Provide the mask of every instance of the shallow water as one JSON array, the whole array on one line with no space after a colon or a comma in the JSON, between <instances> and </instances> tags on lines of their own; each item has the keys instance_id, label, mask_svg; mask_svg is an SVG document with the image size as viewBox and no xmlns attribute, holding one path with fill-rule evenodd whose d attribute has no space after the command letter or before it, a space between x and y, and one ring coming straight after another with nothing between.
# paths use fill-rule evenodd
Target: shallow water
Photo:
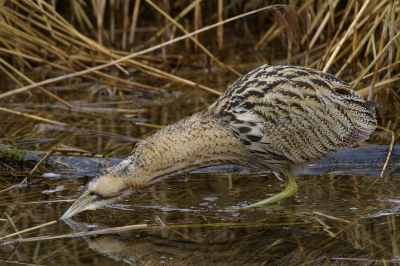
<instances>
[{"instance_id":1,"label":"shallow water","mask_svg":"<svg viewBox=\"0 0 400 266\"><path fill-rule=\"evenodd\" d=\"M114 265L143 265L166 264L170 265L229 264L240 265L249 264L288 265L354 264L367 265L400 264L400 183L398 172L393 179L380 181L369 189L381 167L358 164L357 168L352 165L342 168L335 166L318 173L296 176L300 191L293 199L271 206L249 210L231 210L238 207L254 203L283 190L282 183L269 173L247 173L227 172L199 173L173 177L143 189L137 194L113 206L94 211L87 211L74 216L75 221L63 221L23 234L20 240L15 236L0 240L0 262L31 263L38 265L77 265L81 264ZM55 144L63 144L112 157L124 158L131 152L134 143L122 137L143 138L156 130L151 128L135 125L131 122L142 122L160 125L166 125L204 108L213 102L217 97L196 89L170 88L175 92L126 94L123 100L117 96L94 93L88 88L61 93L63 98L73 104L75 109L71 111L57 103L50 103L40 94L33 94L29 104L17 97L14 102L6 103L4 107L31 113L68 124L72 128L66 129L49 128L39 122L0 112L0 126L7 135L1 142L20 149L49 151ZM58 219L69 208L81 188L94 173L75 172L51 178L40 177L49 170L43 167L32 176L33 184L28 187L16 188L0 195L0 213L7 212L19 231ZM198 82L214 88L223 88L234 81L234 77L216 72L207 74L199 71L178 74L190 79L195 76ZM4 169L0 173L0 191L20 182L30 169L22 171L13 170L4 165ZM101 136L74 131L74 127L117 134L121 137L106 138ZM3 214L1 222L0 238L15 232L10 223ZM89 233L98 230L140 224L147 226L126 231ZM158 218L166 225L160 227Z\"/></svg>"},{"instance_id":2,"label":"shallow water","mask_svg":"<svg viewBox=\"0 0 400 266\"><path fill-rule=\"evenodd\" d=\"M231 208L259 201L281 190L281 182L271 174L231 174L196 174L174 177L143 189L137 194L113 206L94 211L87 211L76 215L72 221L63 221L22 235L23 240L18 241L15 236L0 244L1 260L40 264L75 264L94 263L102 265L113 263L141 265L168 264L174 265L223 264L267 263L273 265L296 265L300 263L309 263L314 265L338 263L385 264L400 260L400 217L398 213L400 200L400 179L379 182L369 189L375 178L364 176L298 176L299 192L293 199L269 207L238 211ZM20 230L58 219L72 203L64 200L75 198L84 178L69 180L44 180L28 188L14 189L2 197L2 210L7 212ZM70 235L74 233L125 226L146 223L149 227L126 231L94 235ZM1 236L13 233L13 229L7 221L2 220ZM164 223L166 227L160 227L157 217ZM16 182L11 178L6 178L11 183ZM61 190L51 192L56 186Z\"/></svg>"}]
</instances>

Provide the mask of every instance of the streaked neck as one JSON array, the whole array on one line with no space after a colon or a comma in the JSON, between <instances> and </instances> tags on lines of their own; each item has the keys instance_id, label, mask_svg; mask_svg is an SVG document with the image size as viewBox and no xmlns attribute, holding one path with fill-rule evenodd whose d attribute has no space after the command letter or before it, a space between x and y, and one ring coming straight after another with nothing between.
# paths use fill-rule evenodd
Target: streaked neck
<instances>
[{"instance_id":1,"label":"streaked neck","mask_svg":"<svg viewBox=\"0 0 400 266\"><path fill-rule=\"evenodd\" d=\"M225 122L220 119L207 116L202 112L189 117L169 126L146 139L140 142L132 155L111 170L122 177L130 180L132 186L139 187L156 182L167 176L191 171L199 168L227 163L234 163L243 165L247 165L247 162L254 157L245 147L240 140L235 134L234 130Z\"/></svg>"}]
</instances>

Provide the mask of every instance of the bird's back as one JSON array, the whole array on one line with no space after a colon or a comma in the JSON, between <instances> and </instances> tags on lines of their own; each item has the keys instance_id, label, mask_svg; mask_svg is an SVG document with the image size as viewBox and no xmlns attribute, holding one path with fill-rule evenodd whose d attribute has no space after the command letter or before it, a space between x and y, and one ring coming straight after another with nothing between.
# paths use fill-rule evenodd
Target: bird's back
<instances>
[{"instance_id":1,"label":"bird's back","mask_svg":"<svg viewBox=\"0 0 400 266\"><path fill-rule=\"evenodd\" d=\"M286 170L293 164L301 163L309 159L321 157L329 151L350 147L368 138L377 126L374 108L378 104L370 101L364 101L362 97L339 79L330 74L307 68L295 66L275 66L263 65L253 70L236 81L229 89L225 91L217 101L206 110L208 114L226 119L243 143L258 159L254 164L263 168L273 170Z\"/></svg>"}]
</instances>

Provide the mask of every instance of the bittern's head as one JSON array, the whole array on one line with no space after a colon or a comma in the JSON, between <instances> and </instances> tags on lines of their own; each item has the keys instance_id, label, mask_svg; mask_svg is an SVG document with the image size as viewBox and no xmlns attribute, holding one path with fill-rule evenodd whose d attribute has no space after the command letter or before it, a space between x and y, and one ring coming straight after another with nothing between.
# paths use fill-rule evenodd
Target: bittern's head
<instances>
[{"instance_id":1,"label":"bittern's head","mask_svg":"<svg viewBox=\"0 0 400 266\"><path fill-rule=\"evenodd\" d=\"M124 179L110 172L109 174L97 177L90 181L81 191L78 199L74 203L63 215L61 219L69 218L76 214L85 210L93 210L110 204L124 197L128 196L132 192L130 186L126 183Z\"/></svg>"}]
</instances>

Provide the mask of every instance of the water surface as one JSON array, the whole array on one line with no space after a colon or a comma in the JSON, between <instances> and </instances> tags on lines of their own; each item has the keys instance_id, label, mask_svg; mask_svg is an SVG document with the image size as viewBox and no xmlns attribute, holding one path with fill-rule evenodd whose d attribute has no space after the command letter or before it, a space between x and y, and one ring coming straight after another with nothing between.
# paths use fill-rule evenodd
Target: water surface
<instances>
[{"instance_id":1,"label":"water surface","mask_svg":"<svg viewBox=\"0 0 400 266\"><path fill-rule=\"evenodd\" d=\"M113 263L140 265L166 264L175 265L266 263L270 265L292 265L307 263L313 265L356 262L362 265L392 263L399 259L400 219L398 212L400 200L400 181L396 179L377 183L371 189L367 189L376 179L366 176L298 176L299 192L294 198L275 205L256 209L235 211L230 208L249 204L261 200L282 189L281 182L271 174L227 174L194 174L172 178L142 189L139 193L113 206L94 211L87 211L76 215L72 221L60 222L22 235L25 240L20 243L13 237L1 244L1 260L40 264L73 264L94 263L102 265ZM45 180L28 188L14 189L3 196L2 210L8 213L19 230L58 219L72 203L64 200L75 198L84 178L71 180ZM136 224L146 224L150 227L122 232L95 235L68 237L68 234ZM1 237L14 232L9 223L2 220ZM51 237L65 235L62 239L28 240L34 237ZM61 191L49 192L49 188L54 188L63 186ZM160 227L157 217L164 223L166 227ZM13 183L12 178L3 178Z\"/></svg>"},{"instance_id":2,"label":"water surface","mask_svg":"<svg viewBox=\"0 0 400 266\"><path fill-rule=\"evenodd\" d=\"M341 265L381 265L394 264L400 262L400 218L399 213L400 193L400 180L396 177L378 182L369 189L380 169L375 166L358 164L356 169L351 165L346 168L332 167L316 174L298 175L299 193L292 199L267 207L248 210L232 210L264 199L282 190L282 183L269 173L226 172L198 173L173 177L151 186L143 188L140 192L113 206L94 211L86 211L74 216L74 221L63 221L23 234L21 240L16 236L0 241L0 261L41 265L78 265L83 264L112 265L194 265L225 264L308 265L334 264ZM139 122L160 125L166 125L202 109L212 103L218 97L197 89L174 87L161 93L125 93L124 98L95 90L93 84L77 90L53 90L74 105L74 110L68 110L58 103L50 102L40 94L33 93L31 101L26 103L18 97L4 105L8 108L38 115L69 124L69 129L48 128L40 122L17 116L0 113L0 125L5 136L1 143L15 148L48 151L57 143L112 157L125 158L136 143L117 137L107 138L102 136L74 131L74 128L105 132L141 139L152 133L157 129L133 124ZM9 215L19 231L57 219L69 208L81 188L96 172L88 174L77 169L72 173L45 179L41 175L49 171L49 167L43 166L31 177L31 186L12 189L0 195L0 213ZM197 71L178 74L189 79L197 77L198 82L222 90L236 78L219 72L208 73ZM0 191L20 182L31 169L14 169L4 164L0 176ZM93 235L85 232L144 223L148 227L127 231ZM2 215L0 237L15 233L13 228L4 215ZM160 219L165 226L159 226Z\"/></svg>"}]
</instances>

